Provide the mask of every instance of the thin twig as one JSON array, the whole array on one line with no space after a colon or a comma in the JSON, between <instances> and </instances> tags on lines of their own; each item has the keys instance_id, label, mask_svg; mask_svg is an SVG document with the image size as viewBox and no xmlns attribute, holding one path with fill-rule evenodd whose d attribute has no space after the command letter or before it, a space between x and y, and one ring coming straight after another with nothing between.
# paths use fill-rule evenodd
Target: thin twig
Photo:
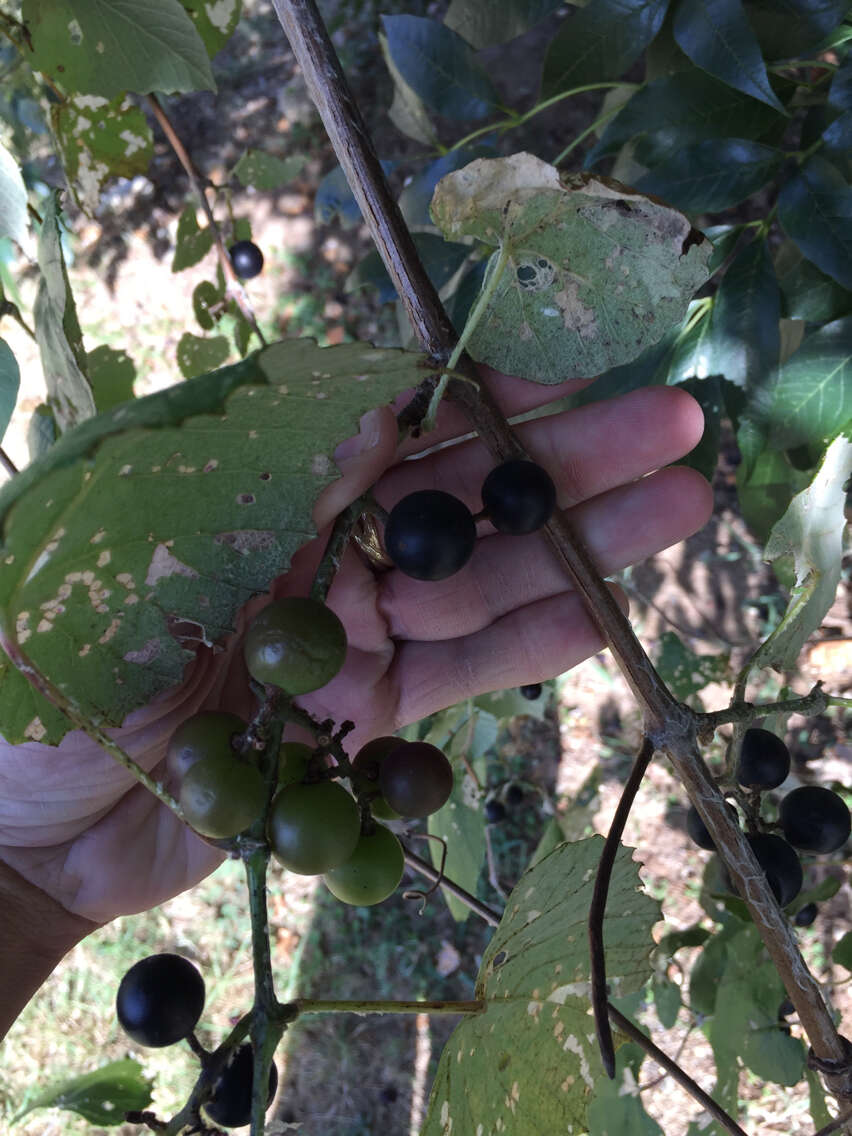
<instances>
[{"instance_id":1,"label":"thin twig","mask_svg":"<svg viewBox=\"0 0 852 1136\"><path fill-rule=\"evenodd\" d=\"M501 915L491 909L456 883L441 874L428 862L409 850L405 850L405 860L407 864L434 882L440 880L440 886L458 899L492 926L499 926Z\"/></svg>"},{"instance_id":2,"label":"thin twig","mask_svg":"<svg viewBox=\"0 0 852 1136\"><path fill-rule=\"evenodd\" d=\"M147 102L191 182L206 215L212 231L220 265L227 281L227 295L235 300L243 316L250 325L262 345L266 346L266 340L258 325L246 292L235 272L220 230L208 201L203 183L188 153L156 95L150 94L145 97Z\"/></svg>"},{"instance_id":3,"label":"thin twig","mask_svg":"<svg viewBox=\"0 0 852 1136\"><path fill-rule=\"evenodd\" d=\"M15 476L19 472L18 469L8 456L4 449L0 446L0 462L6 470L11 476Z\"/></svg>"},{"instance_id":4,"label":"thin twig","mask_svg":"<svg viewBox=\"0 0 852 1136\"><path fill-rule=\"evenodd\" d=\"M720 1125L735 1136L749 1136L746 1132L675 1062L662 1051L636 1026L611 1004L606 1004L609 1017L617 1028L626 1034L675 1079L693 1098L707 1110Z\"/></svg>"},{"instance_id":5,"label":"thin twig","mask_svg":"<svg viewBox=\"0 0 852 1136\"><path fill-rule=\"evenodd\" d=\"M615 1053L608 1013L605 954L604 950L603 923L611 874L629 813L655 748L652 742L645 737L623 790L604 845L597 872L588 918L588 930L590 953L591 1000L600 1052L605 1071L611 1079L615 1077Z\"/></svg>"}]
</instances>

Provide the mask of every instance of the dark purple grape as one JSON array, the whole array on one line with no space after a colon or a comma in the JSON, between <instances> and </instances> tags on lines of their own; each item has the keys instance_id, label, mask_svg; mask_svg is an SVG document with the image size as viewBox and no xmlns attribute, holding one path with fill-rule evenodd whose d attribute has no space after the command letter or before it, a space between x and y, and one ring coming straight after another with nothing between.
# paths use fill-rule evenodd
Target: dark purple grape
<instances>
[{"instance_id":1,"label":"dark purple grape","mask_svg":"<svg viewBox=\"0 0 852 1136\"><path fill-rule=\"evenodd\" d=\"M849 810L842 798L831 790L818 786L803 786L788 793L781 802L779 819L785 836L789 842L797 848L816 853L830 853L842 847L849 838L852 822Z\"/></svg>"},{"instance_id":2,"label":"dark purple grape","mask_svg":"<svg viewBox=\"0 0 852 1136\"><path fill-rule=\"evenodd\" d=\"M507 788L504 794L506 804L513 807L518 805L524 800L524 791L518 784L510 784Z\"/></svg>"},{"instance_id":3,"label":"dark purple grape","mask_svg":"<svg viewBox=\"0 0 852 1136\"><path fill-rule=\"evenodd\" d=\"M817 904L812 902L803 906L799 910L794 917L794 922L797 927L806 927L812 925L816 918L818 913Z\"/></svg>"},{"instance_id":4,"label":"dark purple grape","mask_svg":"<svg viewBox=\"0 0 852 1136\"><path fill-rule=\"evenodd\" d=\"M387 554L401 572L416 579L427 581L438 581L453 575L465 565L472 555L476 540L476 527L472 514L465 504L451 494L436 490L424 490L412 493L404 498L391 510L385 527L384 540Z\"/></svg>"},{"instance_id":5,"label":"dark purple grape","mask_svg":"<svg viewBox=\"0 0 852 1136\"><path fill-rule=\"evenodd\" d=\"M244 1044L239 1047L233 1056L230 1064L215 1081L212 1097L202 1106L212 1122L223 1127L238 1127L249 1124L251 1117L251 1106L254 1052L252 1044ZM272 1101L278 1084L278 1073L274 1061L269 1069L267 1108Z\"/></svg>"},{"instance_id":6,"label":"dark purple grape","mask_svg":"<svg viewBox=\"0 0 852 1136\"><path fill-rule=\"evenodd\" d=\"M481 494L483 505L490 521L498 531L515 535L527 534L540 528L547 523L554 510L556 502L556 489L548 473L534 462L522 459L510 459L493 468L483 483Z\"/></svg>"},{"instance_id":7,"label":"dark purple grape","mask_svg":"<svg viewBox=\"0 0 852 1136\"><path fill-rule=\"evenodd\" d=\"M768 790L779 786L789 775L791 760L789 751L783 741L776 734L761 728L749 728L744 734L736 771L736 778L739 784L751 789Z\"/></svg>"},{"instance_id":8,"label":"dark purple grape","mask_svg":"<svg viewBox=\"0 0 852 1136\"><path fill-rule=\"evenodd\" d=\"M530 701L534 701L540 698L542 693L543 688L541 683L523 685L518 689L521 696Z\"/></svg>"},{"instance_id":9,"label":"dark purple grape","mask_svg":"<svg viewBox=\"0 0 852 1136\"><path fill-rule=\"evenodd\" d=\"M441 750L426 742L402 742L399 747L385 758L379 769L379 784L383 797L391 808L404 817L425 817L439 810L449 798L453 785L452 766Z\"/></svg>"},{"instance_id":10,"label":"dark purple grape","mask_svg":"<svg viewBox=\"0 0 852 1136\"><path fill-rule=\"evenodd\" d=\"M241 240L232 245L228 251L232 266L236 275L242 279L250 279L259 275L262 270L264 262L263 254L257 245L248 240Z\"/></svg>"},{"instance_id":11,"label":"dark purple grape","mask_svg":"<svg viewBox=\"0 0 852 1136\"><path fill-rule=\"evenodd\" d=\"M484 808L484 813L486 821L490 824L499 823L505 819L506 815L506 811L505 807L499 800L491 799L486 802Z\"/></svg>"},{"instance_id":12,"label":"dark purple grape","mask_svg":"<svg viewBox=\"0 0 852 1136\"><path fill-rule=\"evenodd\" d=\"M716 851L716 846L695 806L690 805L686 817L686 827L688 835L700 848L710 851ZM726 806L731 814L733 821L739 825L739 817L736 809L730 802L726 802Z\"/></svg>"},{"instance_id":13,"label":"dark purple grape","mask_svg":"<svg viewBox=\"0 0 852 1136\"><path fill-rule=\"evenodd\" d=\"M187 1037L195 1028L204 1006L205 996L205 984L200 972L190 961L176 954L164 953L144 958L132 966L121 979L116 998L116 1010L119 1023L128 1035L140 1045L157 1048L171 1045Z\"/></svg>"},{"instance_id":14,"label":"dark purple grape","mask_svg":"<svg viewBox=\"0 0 852 1136\"><path fill-rule=\"evenodd\" d=\"M785 907L798 895L803 883L803 869L797 854L790 844L780 837L772 834L754 834L746 837L756 858L767 877L768 883L780 906ZM726 872L727 887L732 887L730 878Z\"/></svg>"}]
</instances>

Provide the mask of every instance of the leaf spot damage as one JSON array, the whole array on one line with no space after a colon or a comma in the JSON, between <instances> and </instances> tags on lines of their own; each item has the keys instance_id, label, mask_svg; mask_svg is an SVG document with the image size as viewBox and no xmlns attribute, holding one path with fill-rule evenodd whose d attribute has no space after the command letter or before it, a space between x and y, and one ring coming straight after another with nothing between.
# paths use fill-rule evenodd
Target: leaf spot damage
<instances>
[{"instance_id":1,"label":"leaf spot damage","mask_svg":"<svg viewBox=\"0 0 852 1136\"><path fill-rule=\"evenodd\" d=\"M179 560L170 552L168 546L173 542L157 543L145 579L146 586L150 587L155 586L163 579L176 575L183 576L190 579L196 579L200 576L197 571Z\"/></svg>"}]
</instances>

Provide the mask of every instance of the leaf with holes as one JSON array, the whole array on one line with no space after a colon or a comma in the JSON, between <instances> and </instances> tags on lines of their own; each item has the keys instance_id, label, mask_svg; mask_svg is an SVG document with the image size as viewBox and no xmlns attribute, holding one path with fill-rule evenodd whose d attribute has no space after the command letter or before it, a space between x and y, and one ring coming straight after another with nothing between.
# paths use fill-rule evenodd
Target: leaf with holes
<instances>
[{"instance_id":1,"label":"leaf with holes","mask_svg":"<svg viewBox=\"0 0 852 1136\"><path fill-rule=\"evenodd\" d=\"M319 493L338 476L331 457L337 444L357 430L359 417L369 408L385 403L429 374L421 355L355 343L323 349L303 338L269 346L236 365L125 404L71 432L0 490L0 616L6 652L43 675L92 720L117 725L130 713L179 681L198 644L220 642L231 633L239 608L288 568L292 554L314 536L312 510ZM0 732L10 741L36 740L57 743L70 723L8 663L0 668Z\"/></svg>"},{"instance_id":2,"label":"leaf with holes","mask_svg":"<svg viewBox=\"0 0 852 1136\"><path fill-rule=\"evenodd\" d=\"M132 1058L113 1061L90 1073L56 1082L48 1086L29 1102L10 1122L15 1123L33 1110L40 1108L56 1108L76 1112L93 1125L114 1126L122 1123L126 1111L146 1109L152 1100L151 1083L144 1075L142 1066Z\"/></svg>"},{"instance_id":3,"label":"leaf with holes","mask_svg":"<svg viewBox=\"0 0 852 1136\"><path fill-rule=\"evenodd\" d=\"M604 838L596 836L576 843L561 844L524 873L508 900L503 917L482 959L474 996L486 1002L482 1013L465 1018L452 1035L441 1056L422 1136L444 1136L448 1133L505 1132L517 1136L586 1131L586 1113L602 1070L589 1003L588 911ZM659 904L642 893L637 864L632 861L630 848L621 847L616 858L604 926L608 980L616 997L639 991L651 975L652 926L661 917Z\"/></svg>"},{"instance_id":4,"label":"leaf with holes","mask_svg":"<svg viewBox=\"0 0 852 1136\"><path fill-rule=\"evenodd\" d=\"M224 336L204 337L196 336L188 332L183 332L177 347L177 361L184 378L193 378L222 365L230 354L230 343Z\"/></svg>"},{"instance_id":5,"label":"leaf with holes","mask_svg":"<svg viewBox=\"0 0 852 1136\"><path fill-rule=\"evenodd\" d=\"M587 174L564 174L528 153L497 159L479 159L441 179L433 196L432 217L449 241L470 235L501 250L492 256L483 289L494 289L467 346L473 357L507 373L553 385L570 377L592 376L635 358L684 318L692 293L706 278L712 244L679 213L608 178Z\"/></svg>"},{"instance_id":6,"label":"leaf with holes","mask_svg":"<svg viewBox=\"0 0 852 1136\"><path fill-rule=\"evenodd\" d=\"M171 267L173 272L179 272L200 262L213 246L213 229L208 225L203 228L199 228L194 205L186 205L178 220L175 253Z\"/></svg>"},{"instance_id":7,"label":"leaf with holes","mask_svg":"<svg viewBox=\"0 0 852 1136\"><path fill-rule=\"evenodd\" d=\"M153 137L143 112L122 94L110 101L97 95L79 95L51 107L51 123L71 190L77 203L87 214L92 215L100 203L101 188L110 178L118 176L130 178L147 171L153 154Z\"/></svg>"},{"instance_id":8,"label":"leaf with holes","mask_svg":"<svg viewBox=\"0 0 852 1136\"><path fill-rule=\"evenodd\" d=\"M144 95L157 90L168 93L216 89L206 49L187 12L177 0L147 0L143 5L134 0L24 0L23 18L30 32L33 52L27 57L33 69L55 77L67 91L99 95L111 99L127 90Z\"/></svg>"},{"instance_id":9,"label":"leaf with holes","mask_svg":"<svg viewBox=\"0 0 852 1136\"><path fill-rule=\"evenodd\" d=\"M210 57L214 57L223 47L234 31L239 21L242 9L242 0L180 0L190 17Z\"/></svg>"},{"instance_id":10,"label":"leaf with holes","mask_svg":"<svg viewBox=\"0 0 852 1136\"><path fill-rule=\"evenodd\" d=\"M60 429L65 430L94 415L96 411L94 399L87 377L87 363L80 327L64 261L60 236L60 212L55 193L50 195L43 207L43 221L38 247L39 265L42 273L34 305L35 336L38 343L49 401Z\"/></svg>"}]
</instances>

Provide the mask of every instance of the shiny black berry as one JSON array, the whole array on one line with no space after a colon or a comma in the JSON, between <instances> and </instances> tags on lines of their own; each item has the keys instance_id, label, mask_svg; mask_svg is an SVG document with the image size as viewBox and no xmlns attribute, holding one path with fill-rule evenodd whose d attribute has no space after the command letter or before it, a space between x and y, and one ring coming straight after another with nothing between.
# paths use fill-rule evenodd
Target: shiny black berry
<instances>
[{"instance_id":1,"label":"shiny black berry","mask_svg":"<svg viewBox=\"0 0 852 1136\"><path fill-rule=\"evenodd\" d=\"M803 882L803 871L801 863L794 849L781 837L771 834L756 834L746 837L756 858L767 877L769 885L779 905L783 907L792 902L801 889Z\"/></svg>"},{"instance_id":2,"label":"shiny black berry","mask_svg":"<svg viewBox=\"0 0 852 1136\"><path fill-rule=\"evenodd\" d=\"M225 1128L245 1126L250 1122L253 1073L253 1048L251 1044L243 1044L235 1053L230 1064L216 1080L211 1098L202 1106L212 1122ZM278 1071L273 1061L269 1071L267 1108L273 1099L278 1084Z\"/></svg>"},{"instance_id":3,"label":"shiny black berry","mask_svg":"<svg viewBox=\"0 0 852 1136\"><path fill-rule=\"evenodd\" d=\"M481 493L483 505L490 521L498 531L515 535L530 533L542 527L552 515L556 502L556 489L548 473L534 462L521 459L510 459L493 468L484 481Z\"/></svg>"},{"instance_id":4,"label":"shiny black berry","mask_svg":"<svg viewBox=\"0 0 852 1136\"><path fill-rule=\"evenodd\" d=\"M794 922L797 927L806 927L812 925L816 918L818 913L818 908L817 904L812 902L803 906L799 910L794 917Z\"/></svg>"},{"instance_id":5,"label":"shiny black berry","mask_svg":"<svg viewBox=\"0 0 852 1136\"><path fill-rule=\"evenodd\" d=\"M518 689L521 696L530 701L534 701L540 698L543 690L542 684L536 683L532 684L523 685Z\"/></svg>"},{"instance_id":6,"label":"shiny black berry","mask_svg":"<svg viewBox=\"0 0 852 1136\"><path fill-rule=\"evenodd\" d=\"M250 279L259 275L263 268L264 260L262 252L252 241L240 240L231 246L228 251L232 266L236 275L242 279Z\"/></svg>"},{"instance_id":7,"label":"shiny black berry","mask_svg":"<svg viewBox=\"0 0 852 1136\"><path fill-rule=\"evenodd\" d=\"M499 801L495 799L491 799L486 802L484 808L484 813L486 821L491 824L498 823L504 820L506 816L506 810L504 805Z\"/></svg>"},{"instance_id":8,"label":"shiny black berry","mask_svg":"<svg viewBox=\"0 0 852 1136\"><path fill-rule=\"evenodd\" d=\"M771 732L761 728L749 728L744 734L736 771L736 778L739 784L751 789L768 790L778 787L788 776L791 762L790 753L781 738Z\"/></svg>"},{"instance_id":9,"label":"shiny black berry","mask_svg":"<svg viewBox=\"0 0 852 1136\"><path fill-rule=\"evenodd\" d=\"M797 848L816 853L830 853L842 847L849 838L852 827L849 810L842 798L831 790L818 786L803 786L788 793L781 802L779 819L786 839Z\"/></svg>"},{"instance_id":10,"label":"shiny black berry","mask_svg":"<svg viewBox=\"0 0 852 1136\"><path fill-rule=\"evenodd\" d=\"M385 547L388 555L401 572L416 579L428 581L437 581L451 576L465 565L472 554L476 540L476 529L472 514L462 501L448 493L436 490L421 490L406 496L390 511L384 534Z\"/></svg>"},{"instance_id":11,"label":"shiny black berry","mask_svg":"<svg viewBox=\"0 0 852 1136\"><path fill-rule=\"evenodd\" d=\"M690 805L686 818L686 825L687 833L698 847L710 851L715 851L716 845L694 805ZM735 823L739 824L739 817L735 807L729 802L725 803Z\"/></svg>"},{"instance_id":12,"label":"shiny black berry","mask_svg":"<svg viewBox=\"0 0 852 1136\"><path fill-rule=\"evenodd\" d=\"M123 977L116 996L116 1011L119 1022L127 1034L139 1044L148 1047L165 1047L186 1038L195 1028L204 1006L205 996L205 984L201 974L191 962L179 955L164 953L144 958L132 966Z\"/></svg>"},{"instance_id":13,"label":"shiny black berry","mask_svg":"<svg viewBox=\"0 0 852 1136\"><path fill-rule=\"evenodd\" d=\"M524 798L524 791L518 784L510 784L505 791L504 797L506 804L513 807L519 805Z\"/></svg>"}]
</instances>

